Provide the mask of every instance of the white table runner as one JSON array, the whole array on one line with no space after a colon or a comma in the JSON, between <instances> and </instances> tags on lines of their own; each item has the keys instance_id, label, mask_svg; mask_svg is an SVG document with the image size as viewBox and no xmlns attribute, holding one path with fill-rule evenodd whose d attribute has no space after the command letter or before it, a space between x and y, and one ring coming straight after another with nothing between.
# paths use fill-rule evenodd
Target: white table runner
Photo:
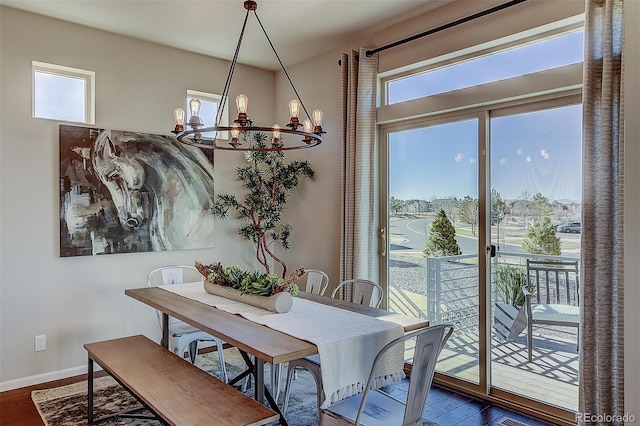
<instances>
[{"instance_id":1,"label":"white table runner","mask_svg":"<svg viewBox=\"0 0 640 426\"><path fill-rule=\"evenodd\" d=\"M377 353L385 344L405 333L401 325L342 309L294 297L293 306L288 313L279 314L205 292L200 282L164 286L160 288L230 313L240 315L247 319L317 345L322 365L322 376L326 399L322 408L355 394L363 392L374 359ZM392 349L381 363L376 375L375 388L391 384L404 378L403 367L404 345L398 345Z\"/></svg>"}]
</instances>

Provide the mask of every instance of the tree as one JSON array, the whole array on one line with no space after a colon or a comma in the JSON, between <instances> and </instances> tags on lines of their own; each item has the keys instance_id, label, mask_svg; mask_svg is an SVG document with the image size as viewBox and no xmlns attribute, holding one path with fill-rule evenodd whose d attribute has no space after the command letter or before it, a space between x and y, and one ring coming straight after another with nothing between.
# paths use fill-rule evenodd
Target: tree
<instances>
[{"instance_id":1,"label":"tree","mask_svg":"<svg viewBox=\"0 0 640 426\"><path fill-rule=\"evenodd\" d=\"M394 198L396 197L391 196L389 202L389 210L391 214L396 214L400 211L404 209L405 205L405 201L398 199Z\"/></svg>"},{"instance_id":2,"label":"tree","mask_svg":"<svg viewBox=\"0 0 640 426\"><path fill-rule=\"evenodd\" d=\"M491 189L491 224L499 224L503 217L506 209L506 202L502 198L500 193L495 189Z\"/></svg>"},{"instance_id":3,"label":"tree","mask_svg":"<svg viewBox=\"0 0 640 426\"><path fill-rule=\"evenodd\" d=\"M459 255L462 253L455 238L456 234L455 230L448 218L444 210L440 208L431 224L429 236L424 252L427 256L434 257L438 257Z\"/></svg>"},{"instance_id":4,"label":"tree","mask_svg":"<svg viewBox=\"0 0 640 426\"><path fill-rule=\"evenodd\" d=\"M476 233L476 226L478 223L478 200L474 199L467 195L460 201L459 210L461 218L463 221L471 225L472 229L472 233L475 237Z\"/></svg>"},{"instance_id":5,"label":"tree","mask_svg":"<svg viewBox=\"0 0 640 426\"><path fill-rule=\"evenodd\" d=\"M282 278L286 278L287 268L285 262L275 254L272 246L278 244L285 250L290 247L289 239L292 229L291 225L282 222L282 215L285 209L289 193L299 185L301 176L314 180L314 171L308 161L295 161L285 164L283 151L247 151L245 155L249 165L236 167L237 177L243 184L247 191L242 202L238 200L234 194L223 193L219 194L212 208L213 215L222 218L227 218L230 210L235 210L237 219L250 223L238 229L238 233L245 239L252 241L256 246L256 259L265 268L266 274L270 273L269 257L283 267ZM251 141L243 141L256 148L265 148L268 140L267 135L263 133L255 133Z\"/></svg>"},{"instance_id":6,"label":"tree","mask_svg":"<svg viewBox=\"0 0 640 426\"><path fill-rule=\"evenodd\" d=\"M560 239L556 234L556 230L548 216L545 216L542 220L535 223L528 229L527 238L523 241L522 248L523 252L528 253L538 254L561 255L561 246Z\"/></svg>"}]
</instances>

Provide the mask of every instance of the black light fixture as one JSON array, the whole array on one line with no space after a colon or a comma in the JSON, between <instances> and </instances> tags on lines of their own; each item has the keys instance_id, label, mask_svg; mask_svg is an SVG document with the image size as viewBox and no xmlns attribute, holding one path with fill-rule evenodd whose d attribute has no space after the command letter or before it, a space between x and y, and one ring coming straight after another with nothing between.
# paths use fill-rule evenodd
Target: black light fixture
<instances>
[{"instance_id":1,"label":"black light fixture","mask_svg":"<svg viewBox=\"0 0 640 426\"><path fill-rule=\"evenodd\" d=\"M180 142L201 148L212 149L246 151L279 151L309 148L319 145L322 141L322 126L323 114L321 110L314 110L312 115L309 114L270 39L256 12L257 2L252 0L244 1L244 7L247 11L223 91L221 105L216 116L214 126L204 127L199 115L201 101L194 97L189 103L190 117L185 126L185 111L178 107L174 112L175 126L173 131ZM231 126L224 126L220 125L231 82L237 61L250 11L253 13L261 28L297 98L289 101L289 123L282 129L277 123L270 127L263 127L255 126L247 114L248 106L248 97L243 94L237 95L236 100L238 115ZM272 134L271 143L253 143L259 138L252 138L257 133ZM230 132L230 139L226 141L218 139L218 132ZM299 117L302 108L307 118L301 121ZM204 137L202 133L214 133L212 138ZM283 135L291 135L285 143Z\"/></svg>"}]
</instances>

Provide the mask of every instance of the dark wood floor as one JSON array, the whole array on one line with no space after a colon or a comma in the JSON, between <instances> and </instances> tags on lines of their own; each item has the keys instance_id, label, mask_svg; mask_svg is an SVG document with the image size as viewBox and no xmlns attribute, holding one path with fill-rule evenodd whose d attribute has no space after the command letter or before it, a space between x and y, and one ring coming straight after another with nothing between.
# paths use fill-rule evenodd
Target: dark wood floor
<instances>
[{"instance_id":1,"label":"dark wood floor","mask_svg":"<svg viewBox=\"0 0 640 426\"><path fill-rule=\"evenodd\" d=\"M439 387L434 386L430 391L425 409L425 418L442 426L453 426L457 425L472 426L495 426L507 417L529 426L546 426L551 425L513 411L507 410L489 403L477 400L465 395ZM41 384L0 393L0 426L44 426L31 399L32 390L45 389L60 386L86 379L85 375ZM389 388L389 392L399 397L403 396L407 388L406 384L399 383Z\"/></svg>"}]
</instances>

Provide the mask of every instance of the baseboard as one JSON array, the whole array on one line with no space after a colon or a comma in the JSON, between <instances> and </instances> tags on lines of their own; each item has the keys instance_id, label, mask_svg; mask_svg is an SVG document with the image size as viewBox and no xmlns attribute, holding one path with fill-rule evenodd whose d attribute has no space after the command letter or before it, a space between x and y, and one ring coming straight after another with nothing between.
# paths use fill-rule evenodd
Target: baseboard
<instances>
[{"instance_id":1,"label":"baseboard","mask_svg":"<svg viewBox=\"0 0 640 426\"><path fill-rule=\"evenodd\" d=\"M62 370L45 373L26 377L7 381L0 382L0 392L3 392L16 389L40 384L48 382L67 378L80 375L85 375L87 372L87 365L69 368ZM210 345L203 345L203 348L198 350L198 354L202 354L218 350ZM96 363L94 363L94 371L99 371L103 369ZM225 343L224 348L233 347Z\"/></svg>"},{"instance_id":2,"label":"baseboard","mask_svg":"<svg viewBox=\"0 0 640 426\"><path fill-rule=\"evenodd\" d=\"M80 375L86 375L88 366L84 365L61 370L55 371L21 378L2 382L0 382L0 392L2 392L35 385ZM95 363L94 366L95 371L101 370L100 366Z\"/></svg>"}]
</instances>

